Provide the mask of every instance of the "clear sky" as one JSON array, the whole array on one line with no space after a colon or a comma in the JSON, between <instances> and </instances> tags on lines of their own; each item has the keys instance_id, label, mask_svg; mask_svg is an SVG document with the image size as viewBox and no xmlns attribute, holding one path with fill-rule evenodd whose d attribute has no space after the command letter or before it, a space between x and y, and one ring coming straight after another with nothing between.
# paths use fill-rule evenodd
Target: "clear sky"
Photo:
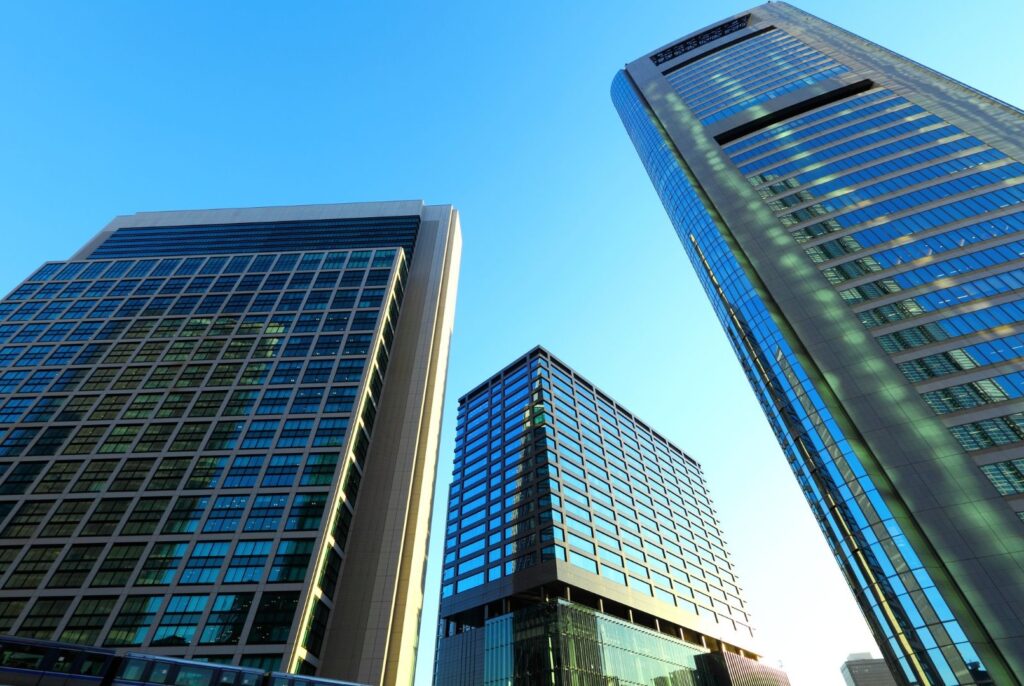
<instances>
[{"instance_id":1,"label":"clear sky","mask_svg":"<svg viewBox=\"0 0 1024 686\"><path fill-rule=\"evenodd\" d=\"M684 34L749 7L744 0L612 2L450 0L446 2L38 2L0 4L0 194L4 247L0 254L0 289L5 292L46 259L65 259L113 216L137 211L420 198L459 207L464 235L463 264L449 378L417 684L429 684L438 596L442 518L452 460L456 400L461 394L540 342L702 462L766 652L784 663L795 686L838 686L846 653L876 649L611 104L609 82L622 64ZM932 1L884 0L805 0L797 5L1018 106L1024 105L1024 55L1020 40L1024 6L1019 0Z\"/></svg>"}]
</instances>

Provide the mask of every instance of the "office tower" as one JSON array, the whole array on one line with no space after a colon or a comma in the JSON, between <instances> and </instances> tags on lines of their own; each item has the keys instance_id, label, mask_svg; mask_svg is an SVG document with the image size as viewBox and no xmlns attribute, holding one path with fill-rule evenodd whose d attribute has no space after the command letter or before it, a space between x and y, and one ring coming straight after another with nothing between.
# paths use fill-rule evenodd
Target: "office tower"
<instances>
[{"instance_id":1,"label":"office tower","mask_svg":"<svg viewBox=\"0 0 1024 686\"><path fill-rule=\"evenodd\" d=\"M913 684L1020 684L1024 661L1024 378L1020 354L1024 317L1024 235L1024 114L1019 110L778 1L760 6L688 36L630 63L613 79L612 99L884 655L899 678Z\"/></svg>"},{"instance_id":2,"label":"office tower","mask_svg":"<svg viewBox=\"0 0 1024 686\"><path fill-rule=\"evenodd\" d=\"M47 262L0 303L0 562L0 633L306 673L372 684L412 683L442 401L461 243L457 212L450 206L426 206L417 201L151 213L118 217L67 262Z\"/></svg>"},{"instance_id":3,"label":"office tower","mask_svg":"<svg viewBox=\"0 0 1024 686\"><path fill-rule=\"evenodd\" d=\"M857 653L849 655L847 660L841 668L845 683L849 686L898 686L892 674L884 660L873 658L870 653Z\"/></svg>"},{"instance_id":4,"label":"office tower","mask_svg":"<svg viewBox=\"0 0 1024 686\"><path fill-rule=\"evenodd\" d=\"M436 686L474 686L486 684L536 684L618 683L777 686L789 684L782 671L757 662L750 619L706 486L700 464L542 348L537 347L460 399L453 476L448 505L435 680Z\"/></svg>"}]
</instances>

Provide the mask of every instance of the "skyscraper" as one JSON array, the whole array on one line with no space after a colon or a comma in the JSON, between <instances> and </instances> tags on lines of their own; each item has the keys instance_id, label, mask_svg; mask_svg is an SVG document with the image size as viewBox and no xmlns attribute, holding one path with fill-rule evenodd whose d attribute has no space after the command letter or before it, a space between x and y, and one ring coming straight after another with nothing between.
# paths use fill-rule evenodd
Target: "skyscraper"
<instances>
[{"instance_id":1,"label":"skyscraper","mask_svg":"<svg viewBox=\"0 0 1024 686\"><path fill-rule=\"evenodd\" d=\"M543 349L537 347L460 399L453 478L449 496L435 678L436 686L474 686L486 684L532 684L621 683L728 686L733 683L754 686L782 686L789 683L782 671L758 662L750 620L699 463Z\"/></svg>"},{"instance_id":2,"label":"skyscraper","mask_svg":"<svg viewBox=\"0 0 1024 686\"><path fill-rule=\"evenodd\" d=\"M629 63L613 80L612 99L881 649L898 677L913 684L1019 684L1024 670L1024 377L1021 354L1024 275L1024 115L1021 111L783 3L769 3L706 28Z\"/></svg>"},{"instance_id":3,"label":"skyscraper","mask_svg":"<svg viewBox=\"0 0 1024 686\"><path fill-rule=\"evenodd\" d=\"M148 213L118 217L68 261L45 263L0 304L0 633L310 673L374 684L412 683L441 409L461 247L458 213L450 206L425 206L419 201Z\"/></svg>"},{"instance_id":4,"label":"skyscraper","mask_svg":"<svg viewBox=\"0 0 1024 686\"><path fill-rule=\"evenodd\" d=\"M872 658L871 653L857 653L850 655L846 661L840 669L847 686L897 686L890 670L884 660Z\"/></svg>"}]
</instances>

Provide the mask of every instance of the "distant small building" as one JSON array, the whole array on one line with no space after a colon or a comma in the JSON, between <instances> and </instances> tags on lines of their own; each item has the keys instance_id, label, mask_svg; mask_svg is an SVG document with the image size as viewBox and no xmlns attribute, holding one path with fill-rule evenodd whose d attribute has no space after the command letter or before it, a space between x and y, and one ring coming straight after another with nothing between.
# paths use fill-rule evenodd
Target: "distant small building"
<instances>
[{"instance_id":1,"label":"distant small building","mask_svg":"<svg viewBox=\"0 0 1024 686\"><path fill-rule=\"evenodd\" d=\"M884 660L872 657L870 653L854 653L849 655L846 662L842 665L841 670L845 681L848 686L899 686Z\"/></svg>"}]
</instances>

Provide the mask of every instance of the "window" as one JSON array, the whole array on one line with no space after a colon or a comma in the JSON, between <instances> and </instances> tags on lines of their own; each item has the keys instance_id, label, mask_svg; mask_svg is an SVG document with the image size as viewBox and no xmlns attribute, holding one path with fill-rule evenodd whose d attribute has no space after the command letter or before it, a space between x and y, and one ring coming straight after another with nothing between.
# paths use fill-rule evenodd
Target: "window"
<instances>
[{"instance_id":1,"label":"window","mask_svg":"<svg viewBox=\"0 0 1024 686\"><path fill-rule=\"evenodd\" d=\"M284 455L273 455L260 487L289 487L293 485L298 468L301 461L301 455L295 454L288 454Z\"/></svg>"},{"instance_id":2,"label":"window","mask_svg":"<svg viewBox=\"0 0 1024 686\"><path fill-rule=\"evenodd\" d=\"M23 503L7 524L0 534L1 538L28 538L32 536L52 507L55 501L48 501L28 501Z\"/></svg>"},{"instance_id":3,"label":"window","mask_svg":"<svg viewBox=\"0 0 1024 686\"><path fill-rule=\"evenodd\" d=\"M160 521L170 502L170 498L142 498L137 503L122 528L121 535L149 535L155 533Z\"/></svg>"},{"instance_id":4,"label":"window","mask_svg":"<svg viewBox=\"0 0 1024 686\"><path fill-rule=\"evenodd\" d=\"M147 419L152 416L158 401L162 397L158 394L139 394L128 406L123 415L125 419Z\"/></svg>"},{"instance_id":5,"label":"window","mask_svg":"<svg viewBox=\"0 0 1024 686\"><path fill-rule=\"evenodd\" d=\"M177 499L163 528L162 533L167 534L173 534L194 533L209 501L206 497L182 496Z\"/></svg>"},{"instance_id":6,"label":"window","mask_svg":"<svg viewBox=\"0 0 1024 686\"><path fill-rule=\"evenodd\" d=\"M74 427L60 426L52 426L45 429L42 435L27 454L30 456L38 456L45 455L49 456L56 455L61 447L72 431Z\"/></svg>"},{"instance_id":7,"label":"window","mask_svg":"<svg viewBox=\"0 0 1024 686\"><path fill-rule=\"evenodd\" d=\"M233 386L241 368L241 365L233 363L223 363L215 366L213 371L207 383L210 386Z\"/></svg>"},{"instance_id":8,"label":"window","mask_svg":"<svg viewBox=\"0 0 1024 686\"><path fill-rule=\"evenodd\" d=\"M40 533L40 537L70 537L81 522L92 504L91 500L64 500L59 503L55 511L46 522Z\"/></svg>"},{"instance_id":9,"label":"window","mask_svg":"<svg viewBox=\"0 0 1024 686\"><path fill-rule=\"evenodd\" d=\"M262 468L264 456L239 456L234 458L232 465L224 480L223 488L251 488L256 486L258 476Z\"/></svg>"},{"instance_id":10,"label":"window","mask_svg":"<svg viewBox=\"0 0 1024 686\"><path fill-rule=\"evenodd\" d=\"M288 495L258 495L255 499L243 529L247 532L258 531L275 531L279 528L288 500Z\"/></svg>"},{"instance_id":11,"label":"window","mask_svg":"<svg viewBox=\"0 0 1024 686\"><path fill-rule=\"evenodd\" d=\"M223 402L227 395L227 391L207 391L199 394L198 398L189 413L189 417L209 417L216 416Z\"/></svg>"},{"instance_id":12,"label":"window","mask_svg":"<svg viewBox=\"0 0 1024 686\"><path fill-rule=\"evenodd\" d=\"M246 391L240 390L233 393L223 413L228 416L249 416L258 396L258 391Z\"/></svg>"},{"instance_id":13,"label":"window","mask_svg":"<svg viewBox=\"0 0 1024 686\"><path fill-rule=\"evenodd\" d=\"M224 583L248 583L260 581L271 551L272 542L268 540L253 541L248 539L238 542L225 575Z\"/></svg>"},{"instance_id":14,"label":"window","mask_svg":"<svg viewBox=\"0 0 1024 686\"><path fill-rule=\"evenodd\" d=\"M135 452L141 453L148 452L159 452L163 450L168 441L175 426L174 424L149 424L144 430L135 448Z\"/></svg>"},{"instance_id":15,"label":"window","mask_svg":"<svg viewBox=\"0 0 1024 686\"><path fill-rule=\"evenodd\" d=\"M302 362L279 362L270 381L271 384L285 384L292 385L297 382L302 368Z\"/></svg>"},{"instance_id":16,"label":"window","mask_svg":"<svg viewBox=\"0 0 1024 686\"><path fill-rule=\"evenodd\" d=\"M126 453L134 442L136 436L142 425L115 425L107 438L100 447L98 452L102 454L121 454Z\"/></svg>"},{"instance_id":17,"label":"window","mask_svg":"<svg viewBox=\"0 0 1024 686\"><path fill-rule=\"evenodd\" d=\"M179 583L183 585L198 584L209 584L216 583L219 573L229 549L229 542L197 542L182 573Z\"/></svg>"},{"instance_id":18,"label":"window","mask_svg":"<svg viewBox=\"0 0 1024 686\"><path fill-rule=\"evenodd\" d=\"M103 645L112 646L141 646L149 630L155 619L162 600L162 596L128 596L117 615Z\"/></svg>"},{"instance_id":19,"label":"window","mask_svg":"<svg viewBox=\"0 0 1024 686\"><path fill-rule=\"evenodd\" d=\"M285 643L294 620L294 616L298 601L299 592L263 592L253 622L248 639L249 644L264 644Z\"/></svg>"},{"instance_id":20,"label":"window","mask_svg":"<svg viewBox=\"0 0 1024 686\"><path fill-rule=\"evenodd\" d=\"M53 463L35 488L34 493L60 493L64 491L67 485L72 479L82 463L78 461L58 461Z\"/></svg>"},{"instance_id":21,"label":"window","mask_svg":"<svg viewBox=\"0 0 1024 686\"><path fill-rule=\"evenodd\" d=\"M245 622L250 610L253 599L253 593L217 594L205 626L201 634L199 643L205 645L234 645L239 642Z\"/></svg>"},{"instance_id":22,"label":"window","mask_svg":"<svg viewBox=\"0 0 1024 686\"><path fill-rule=\"evenodd\" d=\"M4 586L5 589L34 589L40 586L49 569L60 553L62 546L33 546L27 550L19 563L12 571Z\"/></svg>"},{"instance_id":23,"label":"window","mask_svg":"<svg viewBox=\"0 0 1024 686\"><path fill-rule=\"evenodd\" d=\"M95 643L106 622L106 617L109 617L114 608L117 598L108 597L104 598L93 598L81 599L58 640L87 645Z\"/></svg>"},{"instance_id":24,"label":"window","mask_svg":"<svg viewBox=\"0 0 1024 686\"><path fill-rule=\"evenodd\" d=\"M86 454L92 452L99 439L106 431L106 426L82 426L64 450L62 454L69 455ZM59 421L65 421L63 412L58 418ZM95 398L88 398L90 403Z\"/></svg>"},{"instance_id":25,"label":"window","mask_svg":"<svg viewBox=\"0 0 1024 686\"><path fill-rule=\"evenodd\" d=\"M266 391L261 401L256 410L256 415L282 414L284 413L288 402L291 396L291 391L287 389L272 389Z\"/></svg>"},{"instance_id":26,"label":"window","mask_svg":"<svg viewBox=\"0 0 1024 686\"><path fill-rule=\"evenodd\" d=\"M92 582L92 587L122 587L127 585L136 566L145 548L145 544L114 544L101 564Z\"/></svg>"},{"instance_id":27,"label":"window","mask_svg":"<svg viewBox=\"0 0 1024 686\"><path fill-rule=\"evenodd\" d=\"M162 458L159 463L155 472L146 490L177 490L178 487L191 461L189 458ZM142 439L145 440L145 433Z\"/></svg>"},{"instance_id":28,"label":"window","mask_svg":"<svg viewBox=\"0 0 1024 686\"><path fill-rule=\"evenodd\" d=\"M206 422L187 422L182 425L170 446L169 450L175 452L180 451L184 452L189 451L195 451L199 449L210 427L210 423Z\"/></svg>"},{"instance_id":29,"label":"window","mask_svg":"<svg viewBox=\"0 0 1024 686\"><path fill-rule=\"evenodd\" d=\"M144 563L136 581L136 585L167 585L171 582L184 554L186 547L186 543L155 543L148 557Z\"/></svg>"},{"instance_id":30,"label":"window","mask_svg":"<svg viewBox=\"0 0 1024 686\"><path fill-rule=\"evenodd\" d=\"M235 448L238 439L244 426L244 422L218 422L214 427L209 439L206 444L205 450L229 450Z\"/></svg>"},{"instance_id":31,"label":"window","mask_svg":"<svg viewBox=\"0 0 1024 686\"><path fill-rule=\"evenodd\" d=\"M240 447L244 449L250 449L269 448L279 425L279 420L266 420L262 421L252 421Z\"/></svg>"},{"instance_id":32,"label":"window","mask_svg":"<svg viewBox=\"0 0 1024 686\"><path fill-rule=\"evenodd\" d=\"M315 413L318 411L323 398L324 392L324 388L304 388L298 390L296 398L292 404L290 412L294 414L305 413Z\"/></svg>"},{"instance_id":33,"label":"window","mask_svg":"<svg viewBox=\"0 0 1024 686\"><path fill-rule=\"evenodd\" d=\"M248 502L248 496L218 496L203 528L203 533L220 532L233 532L237 529Z\"/></svg>"},{"instance_id":34,"label":"window","mask_svg":"<svg viewBox=\"0 0 1024 686\"><path fill-rule=\"evenodd\" d=\"M320 420L313 442L313 447L339 447L344 445L346 435L349 422L348 418L325 418Z\"/></svg>"},{"instance_id":35,"label":"window","mask_svg":"<svg viewBox=\"0 0 1024 686\"><path fill-rule=\"evenodd\" d=\"M327 499L327 493L318 493L314 494L296 494L284 528L290 531L313 531L319 529L323 512Z\"/></svg>"},{"instance_id":36,"label":"window","mask_svg":"<svg viewBox=\"0 0 1024 686\"><path fill-rule=\"evenodd\" d=\"M72 488L72 492L97 492L102 490L117 464L117 460L93 460L87 463L81 475Z\"/></svg>"},{"instance_id":37,"label":"window","mask_svg":"<svg viewBox=\"0 0 1024 686\"><path fill-rule=\"evenodd\" d=\"M307 459L300 482L300 486L322 486L331 484L334 477L339 457L337 453L310 453Z\"/></svg>"},{"instance_id":38,"label":"window","mask_svg":"<svg viewBox=\"0 0 1024 686\"><path fill-rule=\"evenodd\" d=\"M302 384L317 383L326 383L330 381L330 377L334 364L334 360L314 360L309 362L302 380Z\"/></svg>"},{"instance_id":39,"label":"window","mask_svg":"<svg viewBox=\"0 0 1024 686\"><path fill-rule=\"evenodd\" d=\"M287 539L280 542L270 570L268 581L272 583L280 583L295 582L304 580L307 573L314 543L313 539Z\"/></svg>"},{"instance_id":40,"label":"window","mask_svg":"<svg viewBox=\"0 0 1024 686\"><path fill-rule=\"evenodd\" d=\"M84 582L102 553L104 545L73 545L61 561L47 585L51 588L79 588L84 586Z\"/></svg>"},{"instance_id":41,"label":"window","mask_svg":"<svg viewBox=\"0 0 1024 686\"><path fill-rule=\"evenodd\" d=\"M187 482L186 487L190 489L208 489L216 487L227 461L227 457L201 457L197 461L195 466Z\"/></svg>"},{"instance_id":42,"label":"window","mask_svg":"<svg viewBox=\"0 0 1024 686\"><path fill-rule=\"evenodd\" d=\"M290 419L285 421L279 438L277 442L277 447L282 448L298 448L306 446L313 426L313 419Z\"/></svg>"},{"instance_id":43,"label":"window","mask_svg":"<svg viewBox=\"0 0 1024 686\"><path fill-rule=\"evenodd\" d=\"M41 639L52 639L57 628L70 606L72 598L39 598L29 611L17 633L18 636Z\"/></svg>"},{"instance_id":44,"label":"window","mask_svg":"<svg viewBox=\"0 0 1024 686\"><path fill-rule=\"evenodd\" d=\"M140 490L153 466L156 461L153 459L127 459L109 487L109 491L133 491Z\"/></svg>"},{"instance_id":45,"label":"window","mask_svg":"<svg viewBox=\"0 0 1024 686\"><path fill-rule=\"evenodd\" d=\"M373 337L369 334L348 334L343 352L344 355L365 355L369 352L369 348Z\"/></svg>"},{"instance_id":46,"label":"window","mask_svg":"<svg viewBox=\"0 0 1024 686\"><path fill-rule=\"evenodd\" d=\"M175 388L188 388L201 386L211 368L211 365L187 365L175 384Z\"/></svg>"},{"instance_id":47,"label":"window","mask_svg":"<svg viewBox=\"0 0 1024 686\"><path fill-rule=\"evenodd\" d=\"M90 517L83 527L80 533L81 536L111 536L117 529L122 517L131 501L126 498L106 499L99 501Z\"/></svg>"},{"instance_id":48,"label":"window","mask_svg":"<svg viewBox=\"0 0 1024 686\"><path fill-rule=\"evenodd\" d=\"M17 495L27 492L28 488L35 480L38 475L46 465L46 462L18 462L8 475L6 479L0 487L0 495Z\"/></svg>"}]
</instances>

